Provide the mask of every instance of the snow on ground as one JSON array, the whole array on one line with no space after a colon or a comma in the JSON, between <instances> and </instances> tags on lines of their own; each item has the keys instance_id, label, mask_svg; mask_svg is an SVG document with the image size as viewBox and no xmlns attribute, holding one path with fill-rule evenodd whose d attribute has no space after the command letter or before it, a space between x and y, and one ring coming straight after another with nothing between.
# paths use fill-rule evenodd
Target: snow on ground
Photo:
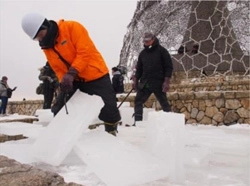
<instances>
[{"instance_id":1,"label":"snow on ground","mask_svg":"<svg viewBox=\"0 0 250 186\"><path fill-rule=\"evenodd\" d=\"M19 119L34 119L38 118L34 116L30 116L15 114L11 114L13 115L1 116L0 115L0 120L1 122L6 121L14 120Z\"/></svg>"},{"instance_id":2,"label":"snow on ground","mask_svg":"<svg viewBox=\"0 0 250 186\"><path fill-rule=\"evenodd\" d=\"M132 116L133 108L130 108L125 102L120 109L123 120L123 125L119 127L118 139L128 142L141 150L157 157L168 170L168 177L163 179L141 185L142 186L225 186L250 186L250 125L246 124L239 124L228 126L222 126L218 127L205 125L183 125L183 114L157 112L152 109L144 109L144 121L138 123L136 127L125 127L124 124L132 124L133 120ZM0 154L17 160L22 163L27 163L42 169L56 172L63 176L66 182L73 182L89 186L106 186L98 176L81 159L73 150L59 166L53 166L43 163L36 162L32 156L30 149L32 145L43 130L45 130L52 117L51 113L47 110L39 110L37 114L39 115L39 122L35 122L31 124L19 122L12 122L0 123L0 134L7 134L11 135L18 134L22 134L29 138L21 140L0 143ZM27 116L12 115L4 118L15 119L22 118ZM86 131L90 133L104 130L103 125L91 131ZM121 171L116 174L127 174ZM141 172L135 172L136 177ZM109 168L112 169L112 163Z\"/></svg>"}]
</instances>

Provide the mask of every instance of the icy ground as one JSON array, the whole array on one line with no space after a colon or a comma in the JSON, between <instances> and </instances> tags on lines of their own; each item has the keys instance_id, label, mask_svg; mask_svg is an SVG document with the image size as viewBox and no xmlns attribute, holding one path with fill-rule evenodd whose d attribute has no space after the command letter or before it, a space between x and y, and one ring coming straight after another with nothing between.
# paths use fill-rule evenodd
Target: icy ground
<instances>
[{"instance_id":1,"label":"icy ground","mask_svg":"<svg viewBox=\"0 0 250 186\"><path fill-rule=\"evenodd\" d=\"M136 127L125 127L126 122L132 125L133 121L132 117L133 109L126 104L122 104L121 111L123 119L123 125L119 127L119 132L117 138L128 142L142 150L155 156L160 160L164 166L168 167L168 177L149 183L140 186L250 186L250 125L246 124L237 124L229 126L220 126L220 127L201 125L182 125L183 115L171 113L157 112L151 109L144 109L145 121L138 123ZM29 152L31 146L39 135L47 126L50 121L53 117L48 110L40 111L39 117L39 121L32 124L17 122L0 123L0 134L10 134L8 135L22 134L29 138L21 140L0 143L0 154L17 160L22 163L27 163L42 169L56 172L63 176L66 182L73 182L89 186L106 186L96 175L77 155L74 151L70 153L60 166L53 166L42 163L35 162ZM87 132L103 131L103 125L93 130ZM17 115L6 116L15 119L24 117ZM127 174L121 170L118 174ZM141 172L134 172L135 177ZM112 163L109 168L112 169ZM0 120L4 120L2 116Z\"/></svg>"}]
</instances>

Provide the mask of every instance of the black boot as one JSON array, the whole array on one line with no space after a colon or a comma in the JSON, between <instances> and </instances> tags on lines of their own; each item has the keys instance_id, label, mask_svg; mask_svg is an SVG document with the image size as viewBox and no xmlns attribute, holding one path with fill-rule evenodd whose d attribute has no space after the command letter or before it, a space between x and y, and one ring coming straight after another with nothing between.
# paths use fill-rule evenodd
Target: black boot
<instances>
[{"instance_id":1,"label":"black boot","mask_svg":"<svg viewBox=\"0 0 250 186\"><path fill-rule=\"evenodd\" d=\"M115 136L116 136L117 132L118 134L117 127L119 122L113 123L104 122L105 130L107 132Z\"/></svg>"}]
</instances>

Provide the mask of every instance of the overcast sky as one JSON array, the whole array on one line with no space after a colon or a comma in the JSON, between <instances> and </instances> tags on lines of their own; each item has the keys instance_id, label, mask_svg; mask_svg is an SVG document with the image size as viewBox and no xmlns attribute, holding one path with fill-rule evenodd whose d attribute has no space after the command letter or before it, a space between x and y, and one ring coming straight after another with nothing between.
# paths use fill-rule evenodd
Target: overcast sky
<instances>
[{"instance_id":1,"label":"overcast sky","mask_svg":"<svg viewBox=\"0 0 250 186\"><path fill-rule=\"evenodd\" d=\"M29 0L25 1L21 0L0 0L0 56L0 77L5 75L9 78L8 83L11 88L17 85L17 89L13 94L11 100L34 99L41 99L44 97L36 95L35 90L39 82L38 77L39 73L38 68L44 65L46 61L46 59L37 42L31 40L23 31L21 25L21 19L26 13L35 12L42 14L49 19L57 21L60 19L80 21L87 29L96 46L102 54L110 70L119 63L120 52L123 45L123 38L127 31L127 27L131 20L135 11L137 2L136 0L124 0L120 1L112 0L106 1L108 0L67 0L54 0L50 1L46 0Z\"/></svg>"}]
</instances>

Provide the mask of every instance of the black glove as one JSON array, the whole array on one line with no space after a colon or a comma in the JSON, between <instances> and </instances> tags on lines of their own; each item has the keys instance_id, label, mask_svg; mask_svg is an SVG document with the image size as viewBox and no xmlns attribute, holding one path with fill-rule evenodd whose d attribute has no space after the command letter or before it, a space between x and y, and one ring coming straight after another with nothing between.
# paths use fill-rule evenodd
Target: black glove
<instances>
[{"instance_id":1,"label":"black glove","mask_svg":"<svg viewBox=\"0 0 250 186\"><path fill-rule=\"evenodd\" d=\"M77 70L72 67L70 67L68 72L63 76L60 87L62 92L68 93L72 91L73 91L73 83L74 79L77 75L78 74Z\"/></svg>"}]
</instances>

